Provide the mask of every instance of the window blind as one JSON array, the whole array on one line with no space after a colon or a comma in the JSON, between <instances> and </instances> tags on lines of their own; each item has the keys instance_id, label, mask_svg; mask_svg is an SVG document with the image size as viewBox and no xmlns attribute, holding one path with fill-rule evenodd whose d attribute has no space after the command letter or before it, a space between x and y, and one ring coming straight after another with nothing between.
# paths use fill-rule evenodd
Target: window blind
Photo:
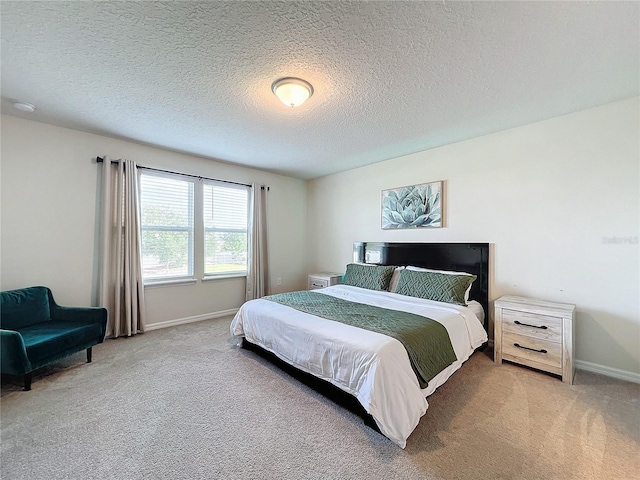
<instances>
[{"instance_id":1,"label":"window blind","mask_svg":"<svg viewBox=\"0 0 640 480\"><path fill-rule=\"evenodd\" d=\"M247 240L249 188L245 186L206 182L203 186L204 243L205 248L204 257L205 275L246 274L247 270Z\"/></svg>"},{"instance_id":2,"label":"window blind","mask_svg":"<svg viewBox=\"0 0 640 480\"><path fill-rule=\"evenodd\" d=\"M194 200L194 181L173 177L142 173L140 180L143 279L158 279L193 276Z\"/></svg>"}]
</instances>

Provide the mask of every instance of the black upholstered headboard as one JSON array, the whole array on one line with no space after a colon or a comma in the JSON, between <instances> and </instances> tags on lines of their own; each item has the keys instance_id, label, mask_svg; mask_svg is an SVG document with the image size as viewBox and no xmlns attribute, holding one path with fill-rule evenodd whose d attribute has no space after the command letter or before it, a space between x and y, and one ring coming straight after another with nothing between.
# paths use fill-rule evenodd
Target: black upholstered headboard
<instances>
[{"instance_id":1,"label":"black upholstered headboard","mask_svg":"<svg viewBox=\"0 0 640 480\"><path fill-rule=\"evenodd\" d=\"M471 289L469 298L478 301L483 307L487 316L489 315L489 294L488 290L489 282L489 243L404 243L370 242L354 242L353 251L353 261L358 262L385 265L406 266L410 265L432 269L467 272L478 276Z\"/></svg>"}]
</instances>

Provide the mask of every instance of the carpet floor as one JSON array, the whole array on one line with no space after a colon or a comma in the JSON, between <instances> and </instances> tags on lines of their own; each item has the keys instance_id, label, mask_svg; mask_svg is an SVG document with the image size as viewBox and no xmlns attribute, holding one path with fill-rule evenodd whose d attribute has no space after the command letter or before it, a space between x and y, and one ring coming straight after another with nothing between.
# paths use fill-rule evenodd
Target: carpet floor
<instances>
[{"instance_id":1,"label":"carpet floor","mask_svg":"<svg viewBox=\"0 0 640 480\"><path fill-rule=\"evenodd\" d=\"M640 479L640 386L578 370L574 386L567 386L555 377L511 364L494 365L489 349L476 353L449 381L428 398L430 407L402 450L364 423L362 418L305 385L256 353L231 345L228 332L230 317L149 332L132 338L109 340L94 348L93 363L87 365L82 352L35 374L31 392L22 392L20 380L3 378L0 405L0 473L2 480L21 479L439 479Z\"/></svg>"}]
</instances>

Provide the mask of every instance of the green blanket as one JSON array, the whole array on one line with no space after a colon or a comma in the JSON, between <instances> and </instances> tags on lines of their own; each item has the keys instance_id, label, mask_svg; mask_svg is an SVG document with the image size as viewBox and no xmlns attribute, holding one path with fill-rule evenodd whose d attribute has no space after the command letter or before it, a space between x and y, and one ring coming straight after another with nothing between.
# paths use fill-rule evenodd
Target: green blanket
<instances>
[{"instance_id":1,"label":"green blanket","mask_svg":"<svg viewBox=\"0 0 640 480\"><path fill-rule=\"evenodd\" d=\"M412 366L421 388L425 388L433 377L457 359L446 328L438 322L420 315L353 302L323 294L307 291L299 291L263 297L264 299L279 303L309 314L387 335L400 341L406 349Z\"/></svg>"}]
</instances>

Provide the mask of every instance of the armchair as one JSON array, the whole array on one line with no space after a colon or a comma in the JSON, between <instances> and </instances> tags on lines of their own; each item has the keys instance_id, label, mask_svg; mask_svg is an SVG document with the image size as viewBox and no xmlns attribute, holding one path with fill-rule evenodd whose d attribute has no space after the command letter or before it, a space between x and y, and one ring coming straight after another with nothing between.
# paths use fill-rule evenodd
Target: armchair
<instances>
[{"instance_id":1,"label":"armchair","mask_svg":"<svg viewBox=\"0 0 640 480\"><path fill-rule=\"evenodd\" d=\"M23 376L25 391L30 391L33 371L80 351L86 349L88 363L92 362L92 346L103 342L105 336L107 320L107 312L105 308L91 307L66 307L57 305L49 288L39 286L15 290L0 292L0 346L1 374Z\"/></svg>"}]
</instances>

